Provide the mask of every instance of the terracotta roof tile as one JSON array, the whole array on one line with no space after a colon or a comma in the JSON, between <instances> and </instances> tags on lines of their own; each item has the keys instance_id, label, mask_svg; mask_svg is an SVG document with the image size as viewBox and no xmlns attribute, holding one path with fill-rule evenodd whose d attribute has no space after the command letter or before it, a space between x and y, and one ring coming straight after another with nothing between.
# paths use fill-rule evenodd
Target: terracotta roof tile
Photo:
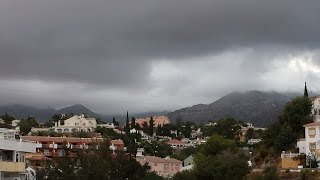
<instances>
[{"instance_id":1,"label":"terracotta roof tile","mask_svg":"<svg viewBox=\"0 0 320 180\"><path fill-rule=\"evenodd\" d=\"M160 163L182 163L182 161L172 158L162 158L154 156L143 156L145 157L141 157L143 161L149 162Z\"/></svg>"},{"instance_id":2,"label":"terracotta roof tile","mask_svg":"<svg viewBox=\"0 0 320 180\"><path fill-rule=\"evenodd\" d=\"M309 123L304 125L304 127L315 126L319 126L320 125L320 121L316 121L318 122Z\"/></svg>"},{"instance_id":3,"label":"terracotta roof tile","mask_svg":"<svg viewBox=\"0 0 320 180\"><path fill-rule=\"evenodd\" d=\"M173 139L169 141L168 140L167 144L178 144L185 145L186 143L176 139Z\"/></svg>"}]
</instances>

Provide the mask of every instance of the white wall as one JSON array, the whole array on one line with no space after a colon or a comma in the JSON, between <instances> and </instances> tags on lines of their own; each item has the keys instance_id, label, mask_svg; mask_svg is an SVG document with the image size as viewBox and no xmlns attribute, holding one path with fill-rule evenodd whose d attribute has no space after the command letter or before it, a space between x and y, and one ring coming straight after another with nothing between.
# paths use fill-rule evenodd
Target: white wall
<instances>
[{"instance_id":1,"label":"white wall","mask_svg":"<svg viewBox=\"0 0 320 180\"><path fill-rule=\"evenodd\" d=\"M14 140L12 140L0 139L0 149L9 150L25 152L29 152L34 153L36 152L36 145L35 143L23 142L18 141Z\"/></svg>"}]
</instances>

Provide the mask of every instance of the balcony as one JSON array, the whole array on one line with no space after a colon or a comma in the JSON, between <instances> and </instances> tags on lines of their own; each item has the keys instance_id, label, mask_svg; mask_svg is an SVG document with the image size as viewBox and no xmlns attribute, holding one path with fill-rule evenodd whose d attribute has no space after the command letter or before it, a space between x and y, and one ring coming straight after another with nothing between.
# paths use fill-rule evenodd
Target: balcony
<instances>
[{"instance_id":1,"label":"balcony","mask_svg":"<svg viewBox=\"0 0 320 180\"><path fill-rule=\"evenodd\" d=\"M10 162L0 161L0 171L9 172L25 172L25 170L26 166L24 162Z\"/></svg>"}]
</instances>

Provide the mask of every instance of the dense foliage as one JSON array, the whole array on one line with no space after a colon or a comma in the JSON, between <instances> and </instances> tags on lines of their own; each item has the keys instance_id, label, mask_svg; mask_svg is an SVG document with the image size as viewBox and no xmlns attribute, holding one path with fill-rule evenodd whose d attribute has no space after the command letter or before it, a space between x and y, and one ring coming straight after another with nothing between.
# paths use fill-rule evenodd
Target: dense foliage
<instances>
[{"instance_id":1,"label":"dense foliage","mask_svg":"<svg viewBox=\"0 0 320 180\"><path fill-rule=\"evenodd\" d=\"M67 157L57 157L52 160L47 162L43 170L38 172L37 179L42 180L42 179L53 180L78 179L76 180L99 180L103 179L108 180L121 180L126 179L131 180L150 179L160 179L157 175L153 173L148 173L149 167L145 165L141 165L134 159L129 155L123 152L119 151L114 154L109 150L109 142L105 142L100 144L98 149L85 150L77 152L77 156L73 158Z\"/></svg>"},{"instance_id":2,"label":"dense foliage","mask_svg":"<svg viewBox=\"0 0 320 180\"><path fill-rule=\"evenodd\" d=\"M24 135L28 134L31 130L32 127L38 127L39 125L35 118L30 116L26 119L22 119L19 123L18 125L20 128L20 132Z\"/></svg>"},{"instance_id":3,"label":"dense foliage","mask_svg":"<svg viewBox=\"0 0 320 180\"><path fill-rule=\"evenodd\" d=\"M297 139L304 137L304 129L303 125L309 123L313 121L313 119L310 115L312 107L312 103L310 99L306 97L297 97L292 100L288 102L283 111L279 117L279 121L269 127L265 133L264 137L264 141L267 146L276 148L274 150L281 151L286 150L294 147Z\"/></svg>"},{"instance_id":4,"label":"dense foliage","mask_svg":"<svg viewBox=\"0 0 320 180\"><path fill-rule=\"evenodd\" d=\"M203 135L206 136L210 136L214 134L217 134L222 136L225 138L235 140L238 136L240 130L243 123L242 121L239 121L233 118L224 118L226 119L221 119L216 122L214 126L204 126L203 129Z\"/></svg>"},{"instance_id":5,"label":"dense foliage","mask_svg":"<svg viewBox=\"0 0 320 180\"><path fill-rule=\"evenodd\" d=\"M194 161L195 165L193 170L188 171L184 171L175 175L174 179L177 180L183 179L187 180L202 179L212 179L216 180L233 179L242 179L249 171L247 160L249 159L241 149L237 148L234 141L223 137L218 135L212 135L209 139L205 145L200 146L199 152L194 156Z\"/></svg>"}]
</instances>

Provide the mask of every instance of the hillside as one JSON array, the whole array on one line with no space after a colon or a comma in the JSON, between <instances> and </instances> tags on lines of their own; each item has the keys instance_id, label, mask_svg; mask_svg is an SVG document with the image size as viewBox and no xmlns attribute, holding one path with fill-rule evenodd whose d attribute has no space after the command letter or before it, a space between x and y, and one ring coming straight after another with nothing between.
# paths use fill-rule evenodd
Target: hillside
<instances>
[{"instance_id":1,"label":"hillside","mask_svg":"<svg viewBox=\"0 0 320 180\"><path fill-rule=\"evenodd\" d=\"M291 93L263 92L259 91L247 91L249 92L241 93L237 92L229 94L208 105L204 104L200 104L185 108L180 109L175 111L168 114L169 119L174 122L175 120L179 118L183 121L191 121L201 123L205 123L227 117L233 117L240 120L251 122L256 126L266 126L272 123L277 120L277 117L282 110L284 106L292 97L297 96L297 94Z\"/></svg>"},{"instance_id":2,"label":"hillside","mask_svg":"<svg viewBox=\"0 0 320 180\"><path fill-rule=\"evenodd\" d=\"M0 114L4 114L7 113L13 116L18 119L27 118L25 117L31 116L35 117L39 122L44 122L48 120L55 114L68 114L66 113L80 114L84 113L92 117L100 117L102 116L98 114L91 111L91 110L84 106L79 104L78 104L66 107L57 110L52 108L46 108L42 109L24 105L16 105L0 106Z\"/></svg>"},{"instance_id":3,"label":"hillside","mask_svg":"<svg viewBox=\"0 0 320 180\"><path fill-rule=\"evenodd\" d=\"M117 121L121 123L125 122L126 118L126 111L122 114L109 115L105 115L97 113L94 112L85 106L81 104L77 104L69 106L59 109L47 108L43 108L43 109L25 105L14 105L0 106L0 115L7 113L13 116L18 119L27 118L25 117L31 116L35 117L39 122L45 122L49 120L54 114L69 114L67 113L79 114L77 115L84 113L88 116L91 117L100 118L103 120L107 122L111 122L113 117L115 117ZM159 116L164 115L168 113L167 111L161 111L159 112L155 112L133 113L129 113L130 119L133 115L136 118L143 118L153 116Z\"/></svg>"},{"instance_id":4,"label":"hillside","mask_svg":"<svg viewBox=\"0 0 320 180\"><path fill-rule=\"evenodd\" d=\"M55 113L58 114L66 114L71 113L80 115L78 114L85 114L90 117L100 117L102 116L92 111L83 105L79 104L76 104L71 106L65 107L56 111Z\"/></svg>"}]
</instances>

